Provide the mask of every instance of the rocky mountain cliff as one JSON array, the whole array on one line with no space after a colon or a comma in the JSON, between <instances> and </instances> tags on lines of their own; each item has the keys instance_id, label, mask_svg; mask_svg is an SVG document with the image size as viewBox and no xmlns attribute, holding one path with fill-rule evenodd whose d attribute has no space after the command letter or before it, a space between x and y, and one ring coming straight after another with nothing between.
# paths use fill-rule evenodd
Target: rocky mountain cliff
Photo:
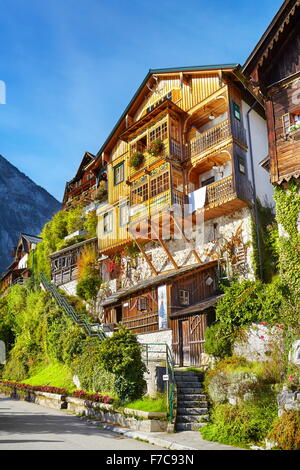
<instances>
[{"instance_id":1,"label":"rocky mountain cliff","mask_svg":"<svg viewBox=\"0 0 300 470\"><path fill-rule=\"evenodd\" d=\"M0 274L5 271L7 267L13 260L11 253L18 240L20 232L35 235L39 235L45 223L51 219L54 214L61 208L61 204L43 188L37 185L29 178L0 155Z\"/></svg>"}]
</instances>

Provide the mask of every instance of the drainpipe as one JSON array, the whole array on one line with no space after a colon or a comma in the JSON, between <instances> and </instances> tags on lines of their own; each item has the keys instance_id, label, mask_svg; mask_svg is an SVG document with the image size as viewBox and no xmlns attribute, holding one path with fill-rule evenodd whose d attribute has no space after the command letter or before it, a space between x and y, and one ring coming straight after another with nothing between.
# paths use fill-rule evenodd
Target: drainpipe
<instances>
[{"instance_id":1,"label":"drainpipe","mask_svg":"<svg viewBox=\"0 0 300 470\"><path fill-rule=\"evenodd\" d=\"M258 212L257 199L255 179L254 169L253 154L252 140L251 135L250 118L250 114L253 110L257 102L256 98L254 102L247 113L247 125L249 145L250 159L251 165L252 183L253 191L254 207L254 211L256 231L257 241L258 255L258 259L260 275L261 281L263 278L263 271L261 255L261 250L259 230L259 223Z\"/></svg>"}]
</instances>

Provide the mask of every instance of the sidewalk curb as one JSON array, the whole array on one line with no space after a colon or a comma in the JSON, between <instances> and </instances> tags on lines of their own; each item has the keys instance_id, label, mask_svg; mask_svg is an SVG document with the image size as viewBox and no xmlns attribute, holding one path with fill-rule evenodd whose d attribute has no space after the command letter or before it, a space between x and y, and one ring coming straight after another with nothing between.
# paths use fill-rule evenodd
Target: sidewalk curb
<instances>
[{"instance_id":1,"label":"sidewalk curb","mask_svg":"<svg viewBox=\"0 0 300 470\"><path fill-rule=\"evenodd\" d=\"M155 445L171 450L186 450L199 451L199 449L192 447L187 446L172 442L165 439L157 438L141 432L132 430L125 428L121 428L91 420L88 419L87 422L96 425L101 428L107 430L118 433L130 438L135 439L140 439L149 443Z\"/></svg>"}]
</instances>

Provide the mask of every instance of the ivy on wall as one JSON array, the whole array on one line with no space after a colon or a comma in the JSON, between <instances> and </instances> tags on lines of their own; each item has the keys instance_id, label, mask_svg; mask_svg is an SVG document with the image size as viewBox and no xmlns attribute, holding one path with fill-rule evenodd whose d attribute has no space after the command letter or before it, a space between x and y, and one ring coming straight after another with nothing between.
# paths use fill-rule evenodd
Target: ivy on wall
<instances>
[{"instance_id":1,"label":"ivy on wall","mask_svg":"<svg viewBox=\"0 0 300 470\"><path fill-rule=\"evenodd\" d=\"M275 191L274 198L276 202L276 216L279 227L279 237L278 241L279 257L280 274L283 280L295 293L300 291L300 233L298 224L300 211L300 183L293 180L289 182L287 189L281 186L275 187Z\"/></svg>"}]
</instances>

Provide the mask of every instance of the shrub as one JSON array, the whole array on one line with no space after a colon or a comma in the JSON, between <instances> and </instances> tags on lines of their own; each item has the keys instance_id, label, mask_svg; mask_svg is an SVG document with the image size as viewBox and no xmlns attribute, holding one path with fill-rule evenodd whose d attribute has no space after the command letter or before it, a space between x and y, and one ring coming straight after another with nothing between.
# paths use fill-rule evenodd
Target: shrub
<instances>
[{"instance_id":1,"label":"shrub","mask_svg":"<svg viewBox=\"0 0 300 470\"><path fill-rule=\"evenodd\" d=\"M76 288L76 293L78 296L86 301L90 301L96 298L99 289L101 284L101 280L99 276L97 275L91 275L84 277L78 281Z\"/></svg>"},{"instance_id":2,"label":"shrub","mask_svg":"<svg viewBox=\"0 0 300 470\"><path fill-rule=\"evenodd\" d=\"M141 356L141 348L135 336L123 327L122 327L110 337L106 339L101 343L100 352L100 360L107 371L112 372L115 376L114 388L116 393L122 402L134 400L140 398L144 393L146 383L143 377L146 368Z\"/></svg>"},{"instance_id":3,"label":"shrub","mask_svg":"<svg viewBox=\"0 0 300 470\"><path fill-rule=\"evenodd\" d=\"M206 353L218 357L223 358L231 354L232 342L230 335L226 334L226 330L225 332L222 323L216 323L206 328L205 333L205 339L204 348Z\"/></svg>"},{"instance_id":4,"label":"shrub","mask_svg":"<svg viewBox=\"0 0 300 470\"><path fill-rule=\"evenodd\" d=\"M268 398L268 397L261 401L259 400L253 402L241 403L237 405L223 404L215 405L211 413L211 422L200 430L202 436L207 440L220 442L225 444L241 446L248 446L254 443L260 443L265 439L274 420L277 412L276 402L274 397Z\"/></svg>"},{"instance_id":5,"label":"shrub","mask_svg":"<svg viewBox=\"0 0 300 470\"><path fill-rule=\"evenodd\" d=\"M100 358L100 343L95 339L91 338L87 338L83 345L82 352L73 362L71 366L72 372L73 374L78 376L81 387L87 390L91 390L97 392L114 393L114 376L111 371L105 370Z\"/></svg>"},{"instance_id":6,"label":"shrub","mask_svg":"<svg viewBox=\"0 0 300 470\"><path fill-rule=\"evenodd\" d=\"M268 435L268 439L276 442L278 448L284 450L300 450L300 411L289 411L286 412L274 422L273 426L271 430Z\"/></svg>"}]
</instances>

